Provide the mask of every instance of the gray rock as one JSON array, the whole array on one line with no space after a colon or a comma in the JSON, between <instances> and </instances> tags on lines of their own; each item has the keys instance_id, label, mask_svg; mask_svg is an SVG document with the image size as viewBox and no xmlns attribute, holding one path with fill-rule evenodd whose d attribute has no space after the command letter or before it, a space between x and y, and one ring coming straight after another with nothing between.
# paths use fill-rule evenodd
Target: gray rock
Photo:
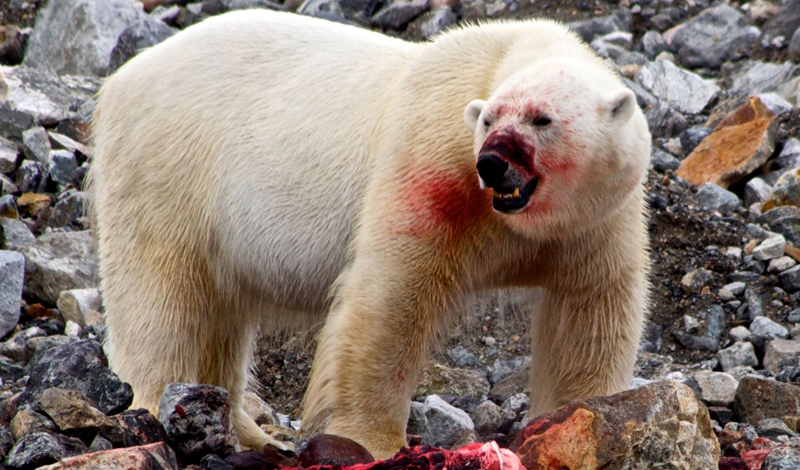
<instances>
[{"instance_id":1,"label":"gray rock","mask_svg":"<svg viewBox=\"0 0 800 470\"><path fill-rule=\"evenodd\" d=\"M800 62L800 28L798 28L792 36L788 48L788 54L787 58L796 62Z\"/></svg>"},{"instance_id":2,"label":"gray rock","mask_svg":"<svg viewBox=\"0 0 800 470\"><path fill-rule=\"evenodd\" d=\"M712 81L703 79L697 75L682 69L667 61L661 61L650 63L639 69L636 76L636 81L646 90L678 111L685 114L696 114L702 112L719 93L719 89Z\"/></svg>"},{"instance_id":3,"label":"gray rock","mask_svg":"<svg viewBox=\"0 0 800 470\"><path fill-rule=\"evenodd\" d=\"M733 193L713 183L706 183L697 190L696 199L699 206L704 210L711 212L719 212L724 215L732 213L736 211L740 204L739 198Z\"/></svg>"},{"instance_id":4,"label":"gray rock","mask_svg":"<svg viewBox=\"0 0 800 470\"><path fill-rule=\"evenodd\" d=\"M749 180L745 186L744 195L744 200L745 206L749 207L755 203L762 203L767 200L772 192L772 187L759 177L756 177Z\"/></svg>"},{"instance_id":5,"label":"gray rock","mask_svg":"<svg viewBox=\"0 0 800 470\"><path fill-rule=\"evenodd\" d=\"M29 243L35 241L35 237L26 224L20 220L5 218L0 218L0 248L5 249L18 251L22 247Z\"/></svg>"},{"instance_id":6,"label":"gray rock","mask_svg":"<svg viewBox=\"0 0 800 470\"><path fill-rule=\"evenodd\" d=\"M73 189L67 191L59 196L59 200L53 210L53 212L48 222L48 226L52 228L83 224L84 208L84 196L82 192Z\"/></svg>"},{"instance_id":7,"label":"gray rock","mask_svg":"<svg viewBox=\"0 0 800 470\"><path fill-rule=\"evenodd\" d=\"M5 461L5 465L12 469L33 469L57 462L63 458L83 454L88 451L86 445L79 439L49 432L34 432L24 436L12 447Z\"/></svg>"},{"instance_id":8,"label":"gray rock","mask_svg":"<svg viewBox=\"0 0 800 470\"><path fill-rule=\"evenodd\" d=\"M631 13L623 9L620 9L611 15L578 22L569 23L568 27L582 37L583 40L589 43L597 37L611 33L615 31L630 31Z\"/></svg>"},{"instance_id":9,"label":"gray rock","mask_svg":"<svg viewBox=\"0 0 800 470\"><path fill-rule=\"evenodd\" d=\"M489 367L488 374L489 381L492 385L496 384L530 362L530 356L522 356L506 360L497 360Z\"/></svg>"},{"instance_id":10,"label":"gray rock","mask_svg":"<svg viewBox=\"0 0 800 470\"><path fill-rule=\"evenodd\" d=\"M768 272L773 273L780 273L785 271L797 265L797 261L792 258L788 256L784 256L770 260L767 269Z\"/></svg>"},{"instance_id":11,"label":"gray rock","mask_svg":"<svg viewBox=\"0 0 800 470\"><path fill-rule=\"evenodd\" d=\"M17 145L7 139L0 137L0 173L12 173L16 168L16 164L18 153Z\"/></svg>"},{"instance_id":12,"label":"gray rock","mask_svg":"<svg viewBox=\"0 0 800 470\"><path fill-rule=\"evenodd\" d=\"M778 2L781 6L778 12L769 20L764 25L764 29L763 40L770 42L779 37L787 39L792 37L793 33L800 27L800 0L784 0L786 1Z\"/></svg>"},{"instance_id":13,"label":"gray rock","mask_svg":"<svg viewBox=\"0 0 800 470\"><path fill-rule=\"evenodd\" d=\"M743 282L732 282L722 287L728 290L734 295L738 296L742 294L746 288L746 284Z\"/></svg>"},{"instance_id":14,"label":"gray rock","mask_svg":"<svg viewBox=\"0 0 800 470\"><path fill-rule=\"evenodd\" d=\"M783 272L778 276L782 284L783 289L791 293L795 292L800 290L800 265Z\"/></svg>"},{"instance_id":15,"label":"gray rock","mask_svg":"<svg viewBox=\"0 0 800 470\"><path fill-rule=\"evenodd\" d=\"M429 7L429 0L393 0L381 9L372 17L371 22L375 25L385 29L392 29L399 30L403 29L412 21L426 11Z\"/></svg>"},{"instance_id":16,"label":"gray rock","mask_svg":"<svg viewBox=\"0 0 800 470\"><path fill-rule=\"evenodd\" d=\"M766 418L757 423L756 430L759 436L763 437L772 438L782 435L797 436L797 434L788 427L781 419L775 418Z\"/></svg>"},{"instance_id":17,"label":"gray rock","mask_svg":"<svg viewBox=\"0 0 800 470\"><path fill-rule=\"evenodd\" d=\"M422 443L438 447L449 448L464 434L475 429L474 424L467 413L449 404L437 395L429 395L425 401L423 411L427 421L427 426L421 434L422 439Z\"/></svg>"},{"instance_id":18,"label":"gray rock","mask_svg":"<svg viewBox=\"0 0 800 470\"><path fill-rule=\"evenodd\" d=\"M24 391L19 399L19 407L29 404L48 388L55 387L76 390L93 401L100 410L107 414L117 413L127 408L132 403L133 393L130 385L121 381L107 366L108 362L99 344L91 340L80 340L47 350L33 367Z\"/></svg>"},{"instance_id":19,"label":"gray rock","mask_svg":"<svg viewBox=\"0 0 800 470\"><path fill-rule=\"evenodd\" d=\"M57 305L65 320L74 322L79 325L83 326L93 323L87 322L87 318L92 316L91 311L98 312L101 308L101 297L98 289L92 288L87 289L77 289L62 291L58 300Z\"/></svg>"},{"instance_id":20,"label":"gray rock","mask_svg":"<svg viewBox=\"0 0 800 470\"><path fill-rule=\"evenodd\" d=\"M445 354L451 362L453 366L459 368L476 366L478 363L477 357L463 346L457 346L457 347L447 350Z\"/></svg>"},{"instance_id":21,"label":"gray rock","mask_svg":"<svg viewBox=\"0 0 800 470\"><path fill-rule=\"evenodd\" d=\"M793 168L800 167L800 140L793 138L787 139L774 163L779 168L789 169Z\"/></svg>"},{"instance_id":22,"label":"gray rock","mask_svg":"<svg viewBox=\"0 0 800 470\"><path fill-rule=\"evenodd\" d=\"M48 350L68 344L76 342L78 339L59 334L51 334L48 336L38 336L28 339L25 343L26 354L27 360L27 364L37 364L44 356L44 355Z\"/></svg>"},{"instance_id":23,"label":"gray rock","mask_svg":"<svg viewBox=\"0 0 800 470\"><path fill-rule=\"evenodd\" d=\"M767 344L764 359L764 368L773 373L778 373L779 369L779 365L782 360L789 359L795 359L800 358L800 341L781 339L774 339Z\"/></svg>"},{"instance_id":24,"label":"gray rock","mask_svg":"<svg viewBox=\"0 0 800 470\"><path fill-rule=\"evenodd\" d=\"M782 235L777 234L764 240L753 250L752 254L755 259L763 261L765 260L769 260L783 256L786 245L786 240Z\"/></svg>"},{"instance_id":25,"label":"gray rock","mask_svg":"<svg viewBox=\"0 0 800 470\"><path fill-rule=\"evenodd\" d=\"M664 173L668 170L676 170L680 165L680 161L676 158L668 153L655 147L653 147L651 151L651 163L656 171Z\"/></svg>"},{"instance_id":26,"label":"gray rock","mask_svg":"<svg viewBox=\"0 0 800 470\"><path fill-rule=\"evenodd\" d=\"M732 57L738 49L747 47L756 41L760 34L758 29L749 25L748 19L736 9L726 4L720 4L705 10L695 17L687 22L675 32L671 42L673 48L677 49L679 59L681 64L688 67L704 67L717 68L724 62Z\"/></svg>"},{"instance_id":27,"label":"gray rock","mask_svg":"<svg viewBox=\"0 0 800 470\"><path fill-rule=\"evenodd\" d=\"M763 302L762 295L753 288L747 287L745 290L745 297L747 301L747 305L748 317L751 322L755 320L756 318L764 315Z\"/></svg>"},{"instance_id":28,"label":"gray rock","mask_svg":"<svg viewBox=\"0 0 800 470\"><path fill-rule=\"evenodd\" d=\"M231 418L227 391L221 387L180 383L175 383L167 385L159 405L158 419L164 427L169 443L181 460L197 461L206 454L213 453L223 457L232 454L239 444Z\"/></svg>"},{"instance_id":29,"label":"gray rock","mask_svg":"<svg viewBox=\"0 0 800 470\"><path fill-rule=\"evenodd\" d=\"M788 329L770 319L765 316L758 316L752 322L749 328L753 335L767 339L784 338L788 338L789 334Z\"/></svg>"},{"instance_id":30,"label":"gray rock","mask_svg":"<svg viewBox=\"0 0 800 470\"><path fill-rule=\"evenodd\" d=\"M305 0L298 8L297 12L300 14L310 16L327 19L333 21L342 22L346 22L343 10L337 0Z\"/></svg>"},{"instance_id":31,"label":"gray rock","mask_svg":"<svg viewBox=\"0 0 800 470\"><path fill-rule=\"evenodd\" d=\"M17 252L0 250L0 272L2 275L0 278L0 338L4 337L13 330L19 320L22 295L22 288L24 279L25 261L23 256Z\"/></svg>"},{"instance_id":32,"label":"gray rock","mask_svg":"<svg viewBox=\"0 0 800 470\"><path fill-rule=\"evenodd\" d=\"M420 436L424 433L427 428L428 423L424 411L425 405L417 401L412 401L411 404L409 418L406 431L409 434Z\"/></svg>"},{"instance_id":33,"label":"gray rock","mask_svg":"<svg viewBox=\"0 0 800 470\"><path fill-rule=\"evenodd\" d=\"M746 327L740 325L730 330L729 335L732 341L736 342L740 342L745 341L750 337L751 333Z\"/></svg>"},{"instance_id":34,"label":"gray rock","mask_svg":"<svg viewBox=\"0 0 800 470\"><path fill-rule=\"evenodd\" d=\"M682 114L671 107L664 102L660 101L655 105L646 111L645 114L651 133L654 138L665 137L672 137L681 133L688 127L688 122Z\"/></svg>"},{"instance_id":35,"label":"gray rock","mask_svg":"<svg viewBox=\"0 0 800 470\"><path fill-rule=\"evenodd\" d=\"M413 36L417 36L425 39L429 39L445 30L447 28L455 24L458 20L458 16L448 6L443 6L425 13L409 25L407 29L407 33Z\"/></svg>"},{"instance_id":36,"label":"gray rock","mask_svg":"<svg viewBox=\"0 0 800 470\"><path fill-rule=\"evenodd\" d=\"M73 152L66 150L54 150L50 152L49 159L49 173L52 180L58 183L67 184L74 184L74 175L77 168L77 161Z\"/></svg>"},{"instance_id":37,"label":"gray rock","mask_svg":"<svg viewBox=\"0 0 800 470\"><path fill-rule=\"evenodd\" d=\"M707 283L711 281L712 275L709 271L703 268L698 268L684 275L681 280L681 286L686 293L697 293L701 291L703 287L707 285Z\"/></svg>"},{"instance_id":38,"label":"gray rock","mask_svg":"<svg viewBox=\"0 0 800 470\"><path fill-rule=\"evenodd\" d=\"M716 356L720 363L722 370L726 372L736 367L743 366L749 366L756 367L759 363L753 345L748 342L738 342L725 349L718 351Z\"/></svg>"},{"instance_id":39,"label":"gray rock","mask_svg":"<svg viewBox=\"0 0 800 470\"><path fill-rule=\"evenodd\" d=\"M695 374L694 378L698 385L699 392L698 397L709 406L727 406L733 403L737 387L739 382L732 375L722 372L701 371Z\"/></svg>"},{"instance_id":40,"label":"gray rock","mask_svg":"<svg viewBox=\"0 0 800 470\"><path fill-rule=\"evenodd\" d=\"M660 53L668 50L669 46L658 31L647 31L642 37L640 43L642 50L650 60L654 59Z\"/></svg>"},{"instance_id":41,"label":"gray rock","mask_svg":"<svg viewBox=\"0 0 800 470\"><path fill-rule=\"evenodd\" d=\"M680 142L683 152L688 155L690 153L697 147L704 138L713 132L712 129L704 126L697 125L689 128L680 134Z\"/></svg>"},{"instance_id":42,"label":"gray rock","mask_svg":"<svg viewBox=\"0 0 800 470\"><path fill-rule=\"evenodd\" d=\"M788 206L778 206L764 213L756 219L756 222L767 225L771 231L783 235L787 241L795 246L800 246L800 207Z\"/></svg>"},{"instance_id":43,"label":"gray rock","mask_svg":"<svg viewBox=\"0 0 800 470\"><path fill-rule=\"evenodd\" d=\"M27 370L21 366L16 364L12 361L0 355L0 379L5 383L14 382L27 375Z\"/></svg>"},{"instance_id":44,"label":"gray rock","mask_svg":"<svg viewBox=\"0 0 800 470\"><path fill-rule=\"evenodd\" d=\"M772 92L789 101L797 100L797 90L800 72L800 68L789 61L781 64L755 61L745 61L733 75L732 84L729 91L742 96L750 96L762 93Z\"/></svg>"},{"instance_id":45,"label":"gray rock","mask_svg":"<svg viewBox=\"0 0 800 470\"><path fill-rule=\"evenodd\" d=\"M705 320L705 332L706 336L719 340L727 326L727 320L723 308L719 305L712 305L709 309L705 310L700 313L700 318Z\"/></svg>"},{"instance_id":46,"label":"gray rock","mask_svg":"<svg viewBox=\"0 0 800 470\"><path fill-rule=\"evenodd\" d=\"M782 205L788 205L800 207L800 168L798 168L784 173L774 185L769 201Z\"/></svg>"},{"instance_id":47,"label":"gray rock","mask_svg":"<svg viewBox=\"0 0 800 470\"><path fill-rule=\"evenodd\" d=\"M727 276L729 280L735 282L753 282L759 280L761 276L757 273L745 271L735 271Z\"/></svg>"},{"instance_id":48,"label":"gray rock","mask_svg":"<svg viewBox=\"0 0 800 470\"><path fill-rule=\"evenodd\" d=\"M21 193L30 192L41 192L46 181L47 175L46 167L41 163L24 159L16 171L15 180L16 185Z\"/></svg>"},{"instance_id":49,"label":"gray rock","mask_svg":"<svg viewBox=\"0 0 800 470\"><path fill-rule=\"evenodd\" d=\"M769 453L763 463L761 470L795 470L800 468L800 450L793 447L778 447Z\"/></svg>"},{"instance_id":50,"label":"gray rock","mask_svg":"<svg viewBox=\"0 0 800 470\"><path fill-rule=\"evenodd\" d=\"M791 322L792 323L796 323L800 322L800 308L799 308L792 311L788 314L787 321Z\"/></svg>"},{"instance_id":51,"label":"gray rock","mask_svg":"<svg viewBox=\"0 0 800 470\"><path fill-rule=\"evenodd\" d=\"M516 393L508 398L502 403L501 408L504 412L515 415L518 415L529 408L529 399L528 394L524 393Z\"/></svg>"},{"instance_id":52,"label":"gray rock","mask_svg":"<svg viewBox=\"0 0 800 470\"><path fill-rule=\"evenodd\" d=\"M147 15L132 3L124 0L107 0L100 2L89 0L62 0L49 3L39 11L33 32L29 40L24 65L61 74L104 76L112 72L141 49L157 44L173 34L173 30L161 22Z\"/></svg>"},{"instance_id":53,"label":"gray rock","mask_svg":"<svg viewBox=\"0 0 800 470\"><path fill-rule=\"evenodd\" d=\"M4 356L16 362L25 362L27 358L26 353L27 353L26 348L28 342L32 338L39 336L46 336L47 333L41 328L34 326L25 329L15 334L8 340L4 342L0 342L0 355Z\"/></svg>"},{"instance_id":54,"label":"gray rock","mask_svg":"<svg viewBox=\"0 0 800 470\"><path fill-rule=\"evenodd\" d=\"M625 85L634 92L637 100L637 104L643 109L656 105L658 101L654 96L645 90L637 83L625 77L621 77Z\"/></svg>"},{"instance_id":55,"label":"gray rock","mask_svg":"<svg viewBox=\"0 0 800 470\"><path fill-rule=\"evenodd\" d=\"M500 426L504 420L502 409L492 401L487 400L480 403L475 409L472 414L472 419L475 429L481 436L485 436L495 432Z\"/></svg>"},{"instance_id":56,"label":"gray rock","mask_svg":"<svg viewBox=\"0 0 800 470\"><path fill-rule=\"evenodd\" d=\"M36 241L25 246L20 250L26 257L26 276L25 291L52 304L56 303L61 292L65 290L96 287L96 262L94 256L92 237L89 231L81 232L55 233L42 235Z\"/></svg>"},{"instance_id":57,"label":"gray rock","mask_svg":"<svg viewBox=\"0 0 800 470\"><path fill-rule=\"evenodd\" d=\"M43 127L34 127L23 132L22 137L23 151L26 158L33 161L37 161L41 163L46 163L51 149L51 146L47 132Z\"/></svg>"},{"instance_id":58,"label":"gray rock","mask_svg":"<svg viewBox=\"0 0 800 470\"><path fill-rule=\"evenodd\" d=\"M783 97L773 92L769 92L765 93L760 93L756 95L761 101L764 106L772 112L775 116L779 116L791 111L795 108Z\"/></svg>"}]
</instances>

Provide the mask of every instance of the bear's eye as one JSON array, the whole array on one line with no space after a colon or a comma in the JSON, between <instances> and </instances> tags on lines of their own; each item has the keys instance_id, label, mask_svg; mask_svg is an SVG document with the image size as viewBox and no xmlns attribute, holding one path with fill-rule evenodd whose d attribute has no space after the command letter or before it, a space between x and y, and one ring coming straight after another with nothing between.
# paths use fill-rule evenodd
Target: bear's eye
<instances>
[{"instance_id":1,"label":"bear's eye","mask_svg":"<svg viewBox=\"0 0 800 470\"><path fill-rule=\"evenodd\" d=\"M487 128L491 127L492 123L488 118L486 119L484 119L483 123L485 125L483 126Z\"/></svg>"},{"instance_id":2,"label":"bear's eye","mask_svg":"<svg viewBox=\"0 0 800 470\"><path fill-rule=\"evenodd\" d=\"M539 117L535 117L532 121L533 126L543 127L548 126L552 121L549 117L545 116L537 116Z\"/></svg>"}]
</instances>

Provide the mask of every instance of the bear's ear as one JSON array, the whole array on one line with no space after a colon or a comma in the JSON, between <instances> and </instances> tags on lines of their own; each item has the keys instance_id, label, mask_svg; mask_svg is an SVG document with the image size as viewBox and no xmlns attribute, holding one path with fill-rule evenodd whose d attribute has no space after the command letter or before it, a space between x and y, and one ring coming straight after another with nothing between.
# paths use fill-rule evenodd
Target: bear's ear
<instances>
[{"instance_id":1,"label":"bear's ear","mask_svg":"<svg viewBox=\"0 0 800 470\"><path fill-rule=\"evenodd\" d=\"M486 101L477 99L470 102L466 107L464 111L464 119L467 126L470 130L474 133L477 127L477 122L482 111L486 104Z\"/></svg>"},{"instance_id":2,"label":"bear's ear","mask_svg":"<svg viewBox=\"0 0 800 470\"><path fill-rule=\"evenodd\" d=\"M627 121L631 116L636 106L636 99L634 93L628 89L624 89L617 92L613 93L607 101L609 109L614 120L621 124Z\"/></svg>"}]
</instances>

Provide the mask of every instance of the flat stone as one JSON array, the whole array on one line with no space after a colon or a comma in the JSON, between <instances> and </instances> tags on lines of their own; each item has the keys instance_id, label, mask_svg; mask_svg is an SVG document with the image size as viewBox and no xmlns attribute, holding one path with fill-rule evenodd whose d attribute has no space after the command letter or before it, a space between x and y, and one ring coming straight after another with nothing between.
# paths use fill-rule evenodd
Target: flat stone
<instances>
[{"instance_id":1,"label":"flat stone","mask_svg":"<svg viewBox=\"0 0 800 470\"><path fill-rule=\"evenodd\" d=\"M106 0L99 2L88 0L64 0L49 3L38 12L36 23L28 43L24 65L60 74L104 76L112 72L140 49L157 44L174 33L172 29L136 8L133 3L123 0Z\"/></svg>"},{"instance_id":2,"label":"flat stone","mask_svg":"<svg viewBox=\"0 0 800 470\"><path fill-rule=\"evenodd\" d=\"M760 101L757 97L753 97L748 104L728 114L710 135L705 138L682 162L677 174L692 184L699 185L710 182L725 188L746 176L765 163L773 153L777 127L777 122L772 114Z\"/></svg>"},{"instance_id":3,"label":"flat stone","mask_svg":"<svg viewBox=\"0 0 800 470\"><path fill-rule=\"evenodd\" d=\"M717 352L717 357L720 363L722 370L726 372L738 366L750 366L755 367L759 365L758 360L753 345L748 342L739 342L734 344L727 348Z\"/></svg>"},{"instance_id":4,"label":"flat stone","mask_svg":"<svg viewBox=\"0 0 800 470\"><path fill-rule=\"evenodd\" d=\"M651 62L640 68L636 76L637 82L645 89L678 111L685 114L697 114L703 111L719 92L719 88L712 81L703 79L694 73L681 69L666 60L665 61Z\"/></svg>"},{"instance_id":5,"label":"flat stone","mask_svg":"<svg viewBox=\"0 0 800 470\"><path fill-rule=\"evenodd\" d=\"M781 339L774 339L767 344L764 359L764 368L775 374L779 371L779 364L781 360L800 358L800 341Z\"/></svg>"},{"instance_id":6,"label":"flat stone","mask_svg":"<svg viewBox=\"0 0 800 470\"><path fill-rule=\"evenodd\" d=\"M96 264L91 233L87 231L79 232L52 233L41 236L36 241L25 246L20 250L26 259L26 273L25 292L35 296L52 304L56 304L61 292L65 290L95 287L97 283L96 274Z\"/></svg>"},{"instance_id":7,"label":"flat stone","mask_svg":"<svg viewBox=\"0 0 800 470\"><path fill-rule=\"evenodd\" d=\"M22 247L34 241L35 237L26 224L20 220L5 218L0 218L0 248L17 251Z\"/></svg>"},{"instance_id":8,"label":"flat stone","mask_svg":"<svg viewBox=\"0 0 800 470\"><path fill-rule=\"evenodd\" d=\"M2 275L0 278L0 338L4 337L15 328L19 320L22 297L22 288L24 279L25 267L25 261L24 256L16 252L0 250L0 272Z\"/></svg>"},{"instance_id":9,"label":"flat stone","mask_svg":"<svg viewBox=\"0 0 800 470\"><path fill-rule=\"evenodd\" d=\"M750 375L740 379L734 402L734 408L742 422L754 424L766 418L777 418L782 419L786 416L795 416L800 415L800 387Z\"/></svg>"},{"instance_id":10,"label":"flat stone","mask_svg":"<svg viewBox=\"0 0 800 470\"><path fill-rule=\"evenodd\" d=\"M123 432L118 422L106 415L96 408L94 404L78 391L58 388L50 388L41 393L34 401L34 409L48 416L63 433L77 437L81 437L85 440L92 439L99 433L107 437L113 436L112 441L123 442Z\"/></svg>"},{"instance_id":11,"label":"flat stone","mask_svg":"<svg viewBox=\"0 0 800 470\"><path fill-rule=\"evenodd\" d=\"M798 435L788 427L781 419L775 418L767 418L757 423L756 430L760 437L774 438L781 435L796 436Z\"/></svg>"},{"instance_id":12,"label":"flat stone","mask_svg":"<svg viewBox=\"0 0 800 470\"><path fill-rule=\"evenodd\" d=\"M39 468L38 470L58 470L97 469L157 470L177 470L181 468L172 449L165 442L160 442L141 446L107 450L64 458L57 463Z\"/></svg>"},{"instance_id":13,"label":"flat stone","mask_svg":"<svg viewBox=\"0 0 800 470\"><path fill-rule=\"evenodd\" d=\"M746 282L736 281L738 282L733 282L726 285L722 287L728 290L733 294L737 296L741 295L744 291L746 287Z\"/></svg>"},{"instance_id":14,"label":"flat stone","mask_svg":"<svg viewBox=\"0 0 800 470\"><path fill-rule=\"evenodd\" d=\"M729 334L730 338L735 342L739 342L746 341L750 337L751 333L746 327L740 325L734 328L732 328Z\"/></svg>"},{"instance_id":15,"label":"flat stone","mask_svg":"<svg viewBox=\"0 0 800 470\"><path fill-rule=\"evenodd\" d=\"M414 396L425 396L435 394L440 394L460 396L469 396L480 399L489 392L490 386L486 376L475 370L452 368L436 363L431 363L429 367L422 372L418 385L414 392Z\"/></svg>"},{"instance_id":16,"label":"flat stone","mask_svg":"<svg viewBox=\"0 0 800 470\"><path fill-rule=\"evenodd\" d=\"M781 116L793 110L794 108L791 103L781 96L773 92L768 92L766 93L758 93L757 96L768 109L776 116Z\"/></svg>"},{"instance_id":17,"label":"flat stone","mask_svg":"<svg viewBox=\"0 0 800 470\"><path fill-rule=\"evenodd\" d=\"M784 255L786 244L785 238L782 235L778 234L768 238L763 241L753 250L752 254L755 259L763 261L778 258Z\"/></svg>"},{"instance_id":18,"label":"flat stone","mask_svg":"<svg viewBox=\"0 0 800 470\"><path fill-rule=\"evenodd\" d=\"M697 383L700 392L698 396L703 402L710 406L727 406L733 403L738 384L738 380L729 374L722 372L701 371L695 374L694 379Z\"/></svg>"},{"instance_id":19,"label":"flat stone","mask_svg":"<svg viewBox=\"0 0 800 470\"><path fill-rule=\"evenodd\" d=\"M757 316L751 323L749 328L753 335L767 339L784 338L789 338L789 333L788 329L768 318L764 316Z\"/></svg>"},{"instance_id":20,"label":"flat stone","mask_svg":"<svg viewBox=\"0 0 800 470\"><path fill-rule=\"evenodd\" d=\"M638 468L661 468L716 469L720 453L719 444L714 434L706 407L700 403L690 388L674 381L661 381L610 396L575 401L552 412L535 418L519 433L510 448L520 456L523 466L529 469L544 468L561 469ZM631 462L642 463L641 467Z\"/></svg>"},{"instance_id":21,"label":"flat stone","mask_svg":"<svg viewBox=\"0 0 800 470\"><path fill-rule=\"evenodd\" d=\"M671 46L677 50L680 63L688 67L706 67L713 68L720 67L722 63L731 58L737 50L748 46L757 40L760 34L758 29L749 25L746 17L736 9L726 4L720 4L705 10L679 28L672 37Z\"/></svg>"},{"instance_id":22,"label":"flat stone","mask_svg":"<svg viewBox=\"0 0 800 470\"><path fill-rule=\"evenodd\" d=\"M777 63L753 61L745 61L737 71L733 74L730 92L744 96L751 96L771 92L784 99L795 101L797 97L797 90L800 73L800 68L791 62Z\"/></svg>"}]
</instances>

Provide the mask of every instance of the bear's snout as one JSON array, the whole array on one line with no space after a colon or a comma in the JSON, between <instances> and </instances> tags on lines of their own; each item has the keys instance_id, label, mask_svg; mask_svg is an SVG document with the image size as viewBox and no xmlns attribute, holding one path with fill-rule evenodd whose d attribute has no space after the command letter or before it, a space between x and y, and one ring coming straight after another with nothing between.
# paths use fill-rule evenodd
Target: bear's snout
<instances>
[{"instance_id":1,"label":"bear's snout","mask_svg":"<svg viewBox=\"0 0 800 470\"><path fill-rule=\"evenodd\" d=\"M509 163L494 153L485 153L479 156L476 167L480 177L488 187L498 187L503 183L505 175L509 167Z\"/></svg>"}]
</instances>

